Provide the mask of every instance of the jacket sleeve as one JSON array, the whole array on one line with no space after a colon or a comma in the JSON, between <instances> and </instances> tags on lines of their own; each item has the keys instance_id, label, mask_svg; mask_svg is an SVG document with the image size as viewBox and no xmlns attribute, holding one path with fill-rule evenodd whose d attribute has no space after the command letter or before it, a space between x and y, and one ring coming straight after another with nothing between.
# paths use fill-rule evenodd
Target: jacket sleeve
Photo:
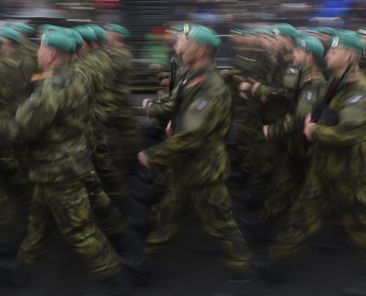
<instances>
[{"instance_id":1,"label":"jacket sleeve","mask_svg":"<svg viewBox=\"0 0 366 296\"><path fill-rule=\"evenodd\" d=\"M346 101L345 106L338 114L338 124L334 126L330 126L318 125L313 134L313 141L314 141L322 145L328 145L342 147L352 146L358 144L366 139L366 95L361 93L350 98Z\"/></svg>"},{"instance_id":2,"label":"jacket sleeve","mask_svg":"<svg viewBox=\"0 0 366 296\"><path fill-rule=\"evenodd\" d=\"M50 85L42 91L33 95L26 101L18 107L15 118L15 122L20 130L20 136L27 140L31 140L37 137L45 130L49 127L54 120L59 108L60 102L62 102L63 93L63 89L55 90Z\"/></svg>"},{"instance_id":3,"label":"jacket sleeve","mask_svg":"<svg viewBox=\"0 0 366 296\"><path fill-rule=\"evenodd\" d=\"M190 153L193 153L206 145L210 145L210 138L217 136L224 138L228 130L230 119L230 107L231 101L230 96L226 97L216 97L204 98L196 100L191 104L183 115L182 122L182 129L172 136L167 138L163 143L146 151L151 166L164 166L168 164L172 158L179 158L185 156Z\"/></svg>"}]
</instances>

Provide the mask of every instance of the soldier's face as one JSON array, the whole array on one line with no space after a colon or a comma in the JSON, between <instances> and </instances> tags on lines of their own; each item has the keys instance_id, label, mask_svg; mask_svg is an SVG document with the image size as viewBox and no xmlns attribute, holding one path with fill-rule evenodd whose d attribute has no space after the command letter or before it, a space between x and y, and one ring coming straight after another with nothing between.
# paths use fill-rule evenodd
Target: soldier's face
<instances>
[{"instance_id":1,"label":"soldier's face","mask_svg":"<svg viewBox=\"0 0 366 296\"><path fill-rule=\"evenodd\" d=\"M54 53L55 55L54 50L48 47L43 44L41 44L38 50L37 55L38 63L41 68L46 69L51 65L55 58Z\"/></svg>"},{"instance_id":2,"label":"soldier's face","mask_svg":"<svg viewBox=\"0 0 366 296\"><path fill-rule=\"evenodd\" d=\"M344 68L345 64L349 61L351 57L351 53L348 49L342 48L336 47L338 48L330 48L327 53L326 58L327 68L333 70L339 70L343 68Z\"/></svg>"},{"instance_id":3,"label":"soldier's face","mask_svg":"<svg viewBox=\"0 0 366 296\"><path fill-rule=\"evenodd\" d=\"M186 43L186 45L182 54L182 59L185 65L191 65L195 63L197 59L201 58L200 57L200 53L201 53L200 47L198 44L191 40L187 40Z\"/></svg>"},{"instance_id":4,"label":"soldier's face","mask_svg":"<svg viewBox=\"0 0 366 296\"><path fill-rule=\"evenodd\" d=\"M109 31L108 30L107 35L108 44L112 45L118 42L121 42L122 40L121 35L119 33L111 32L113 31Z\"/></svg>"},{"instance_id":5,"label":"soldier's face","mask_svg":"<svg viewBox=\"0 0 366 296\"><path fill-rule=\"evenodd\" d=\"M260 35L259 41L262 46L267 49L274 49L276 48L276 44L274 38L271 38L273 37L262 34L264 35Z\"/></svg>"},{"instance_id":6,"label":"soldier's face","mask_svg":"<svg viewBox=\"0 0 366 296\"><path fill-rule=\"evenodd\" d=\"M306 53L303 49L299 48L296 48L294 51L293 61L295 65L296 65L300 66L305 64L306 58Z\"/></svg>"},{"instance_id":7,"label":"soldier's face","mask_svg":"<svg viewBox=\"0 0 366 296\"><path fill-rule=\"evenodd\" d=\"M187 46L187 39L186 34L181 33L177 35L177 39L174 48L175 50L178 55L182 55L184 51L186 46Z\"/></svg>"}]
</instances>

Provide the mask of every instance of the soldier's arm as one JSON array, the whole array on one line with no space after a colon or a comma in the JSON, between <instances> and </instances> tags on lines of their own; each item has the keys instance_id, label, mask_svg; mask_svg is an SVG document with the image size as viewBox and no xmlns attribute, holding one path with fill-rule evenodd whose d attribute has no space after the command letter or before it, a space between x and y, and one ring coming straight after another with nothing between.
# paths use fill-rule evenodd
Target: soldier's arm
<instances>
[{"instance_id":1,"label":"soldier's arm","mask_svg":"<svg viewBox=\"0 0 366 296\"><path fill-rule=\"evenodd\" d=\"M302 127L304 118L297 118L293 115L288 115L281 120L280 120L273 124L269 125L268 130L268 138L276 140L281 139L287 136L295 131L299 126L299 123ZM310 92L305 95L310 96L313 103L313 109L323 97L325 88L325 83L322 81L315 81L312 86ZM300 98L301 96L304 94L300 94Z\"/></svg>"},{"instance_id":2,"label":"soldier's arm","mask_svg":"<svg viewBox=\"0 0 366 296\"><path fill-rule=\"evenodd\" d=\"M366 96L363 92L358 95L355 95L347 99L345 106L338 115L338 124L334 126L326 126L318 124L312 136L313 141L317 142L322 145L336 146L343 147L355 145L365 140L366 140Z\"/></svg>"},{"instance_id":3,"label":"soldier's arm","mask_svg":"<svg viewBox=\"0 0 366 296\"><path fill-rule=\"evenodd\" d=\"M174 106L174 101L169 95L165 95L158 100L152 101L147 110L147 114L149 118L157 119L161 119L168 120L171 116Z\"/></svg>"},{"instance_id":4,"label":"soldier's arm","mask_svg":"<svg viewBox=\"0 0 366 296\"><path fill-rule=\"evenodd\" d=\"M254 95L259 98L263 98L264 97L269 100L277 100L275 99L281 97L281 99L285 98L289 100L291 100L292 99L294 95L294 91L290 89L277 87L275 86L264 85L260 84L255 91Z\"/></svg>"},{"instance_id":5,"label":"soldier's arm","mask_svg":"<svg viewBox=\"0 0 366 296\"><path fill-rule=\"evenodd\" d=\"M294 116L292 115L288 115L287 117L268 126L268 139L271 140L277 140L282 139L290 134L295 131L295 125Z\"/></svg>"},{"instance_id":6,"label":"soldier's arm","mask_svg":"<svg viewBox=\"0 0 366 296\"><path fill-rule=\"evenodd\" d=\"M59 108L59 103L63 100L61 99L63 92L62 88L58 91L57 91L50 88L45 91L40 93L36 93L30 98L18 107L15 118L15 123L17 124L19 131L19 136L26 140L30 140L34 139L50 126L54 119Z\"/></svg>"},{"instance_id":7,"label":"soldier's arm","mask_svg":"<svg viewBox=\"0 0 366 296\"><path fill-rule=\"evenodd\" d=\"M229 127L230 113L230 105L231 103L230 96L225 96L225 98L221 98L199 99L192 103L188 110L184 115L182 119L182 129L172 136L167 138L163 143L146 151L149 159L149 165L156 166L163 166L170 162L172 158L179 158L195 151L206 145L209 145L208 140L213 136L218 125L223 124L227 124ZM222 137L225 135L219 135Z\"/></svg>"}]
</instances>

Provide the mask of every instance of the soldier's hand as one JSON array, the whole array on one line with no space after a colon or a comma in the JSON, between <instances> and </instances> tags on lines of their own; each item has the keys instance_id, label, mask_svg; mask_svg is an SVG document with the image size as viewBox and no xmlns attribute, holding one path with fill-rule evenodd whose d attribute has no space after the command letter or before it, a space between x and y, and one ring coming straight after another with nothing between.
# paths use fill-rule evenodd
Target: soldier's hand
<instances>
[{"instance_id":1,"label":"soldier's hand","mask_svg":"<svg viewBox=\"0 0 366 296\"><path fill-rule=\"evenodd\" d=\"M142 151L138 153L138 159L141 165L142 165L148 168L149 167L148 162L148 158L145 152L143 151Z\"/></svg>"},{"instance_id":2,"label":"soldier's hand","mask_svg":"<svg viewBox=\"0 0 366 296\"><path fill-rule=\"evenodd\" d=\"M241 82L239 85L239 92L246 92L250 90L251 86L252 85L248 82Z\"/></svg>"},{"instance_id":3,"label":"soldier's hand","mask_svg":"<svg viewBox=\"0 0 366 296\"><path fill-rule=\"evenodd\" d=\"M262 129L263 129L264 138L268 141L269 137L268 139L268 130L269 126L268 125L264 125Z\"/></svg>"},{"instance_id":4,"label":"soldier's hand","mask_svg":"<svg viewBox=\"0 0 366 296\"><path fill-rule=\"evenodd\" d=\"M169 137L173 135L173 129L172 122L171 119L168 123L165 132L166 130L166 136Z\"/></svg>"},{"instance_id":5,"label":"soldier's hand","mask_svg":"<svg viewBox=\"0 0 366 296\"><path fill-rule=\"evenodd\" d=\"M151 99L147 98L145 98L142 102L142 107L144 111L147 111L148 108L151 104Z\"/></svg>"},{"instance_id":6,"label":"soldier's hand","mask_svg":"<svg viewBox=\"0 0 366 296\"><path fill-rule=\"evenodd\" d=\"M165 78L161 80L160 85L160 86L164 86L165 87L169 86L170 80L169 78Z\"/></svg>"},{"instance_id":7,"label":"soldier's hand","mask_svg":"<svg viewBox=\"0 0 366 296\"><path fill-rule=\"evenodd\" d=\"M304 127L303 132L305 136L309 142L312 140L312 135L314 131L316 128L316 123L311 122L311 114L308 114L305 119L304 123Z\"/></svg>"}]
</instances>

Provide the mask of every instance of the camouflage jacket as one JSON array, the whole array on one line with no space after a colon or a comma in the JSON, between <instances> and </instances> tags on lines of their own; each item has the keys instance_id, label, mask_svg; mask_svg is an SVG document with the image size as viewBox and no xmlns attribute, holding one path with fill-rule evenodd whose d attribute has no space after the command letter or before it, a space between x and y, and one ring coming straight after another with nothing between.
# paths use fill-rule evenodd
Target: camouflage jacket
<instances>
[{"instance_id":1,"label":"camouflage jacket","mask_svg":"<svg viewBox=\"0 0 366 296\"><path fill-rule=\"evenodd\" d=\"M149 163L152 167L157 166L167 166L171 168L176 179L187 185L198 186L222 181L229 175L228 161L228 157L224 141L230 126L230 117L231 99L229 90L226 86L220 75L216 72L215 67L213 66L207 68L205 73L203 74L204 80L193 86L187 88L188 83L183 90L181 95L183 100L180 108L177 114L177 122L175 134L169 137L161 144L147 151ZM188 81L197 74L195 73L188 73L187 80ZM174 102L176 101L178 86L173 92Z\"/></svg>"},{"instance_id":2,"label":"camouflage jacket","mask_svg":"<svg viewBox=\"0 0 366 296\"><path fill-rule=\"evenodd\" d=\"M20 62L16 55L12 55L0 58L0 74L1 78L0 91L0 119L10 119L14 118L17 109L19 105L25 101L28 95L26 90L22 73L20 69ZM0 145L0 157L9 157L14 156L14 152L8 144L3 141Z\"/></svg>"},{"instance_id":3,"label":"camouflage jacket","mask_svg":"<svg viewBox=\"0 0 366 296\"><path fill-rule=\"evenodd\" d=\"M312 152L313 158L312 167L316 176L321 179L348 182L355 184L365 183L366 173L366 135L365 131L366 125L366 80L360 75L363 78L353 79L349 78L341 87L329 105L329 109L334 115L336 119L336 123L332 125L326 125L325 113L323 113L312 136Z\"/></svg>"},{"instance_id":4,"label":"camouflage jacket","mask_svg":"<svg viewBox=\"0 0 366 296\"><path fill-rule=\"evenodd\" d=\"M39 72L38 64L37 59L37 46L33 43L29 41L24 41L16 46L16 50L13 54L19 61L19 68L21 71L25 87L29 96L31 94L34 86L31 81L32 75Z\"/></svg>"},{"instance_id":5,"label":"camouflage jacket","mask_svg":"<svg viewBox=\"0 0 366 296\"><path fill-rule=\"evenodd\" d=\"M294 114L286 117L269 126L269 139L282 139L299 131L302 136L303 125L306 115L312 112L313 109L319 102L323 98L326 82L321 72L317 67L314 66L303 70L301 80L299 84L299 90L298 97L293 99L297 101Z\"/></svg>"},{"instance_id":6,"label":"camouflage jacket","mask_svg":"<svg viewBox=\"0 0 366 296\"><path fill-rule=\"evenodd\" d=\"M12 136L25 141L28 148L28 160L30 179L39 182L50 182L59 181L67 177L77 177L87 172L90 158L86 133L88 129L89 119L89 98L85 86L86 80L83 73L75 71L72 63L66 63L52 68L52 76L41 82L28 100L18 107L12 130L18 130Z\"/></svg>"},{"instance_id":7,"label":"camouflage jacket","mask_svg":"<svg viewBox=\"0 0 366 296\"><path fill-rule=\"evenodd\" d=\"M106 123L108 127L121 130L130 130L139 126L138 122L133 116L129 100L130 90L130 84L132 77L132 54L124 47L123 47L106 50L112 64L110 64L112 77L108 80L109 84L107 88L108 92L112 95L105 95L97 98L98 106L102 107L108 110L108 117Z\"/></svg>"}]
</instances>

